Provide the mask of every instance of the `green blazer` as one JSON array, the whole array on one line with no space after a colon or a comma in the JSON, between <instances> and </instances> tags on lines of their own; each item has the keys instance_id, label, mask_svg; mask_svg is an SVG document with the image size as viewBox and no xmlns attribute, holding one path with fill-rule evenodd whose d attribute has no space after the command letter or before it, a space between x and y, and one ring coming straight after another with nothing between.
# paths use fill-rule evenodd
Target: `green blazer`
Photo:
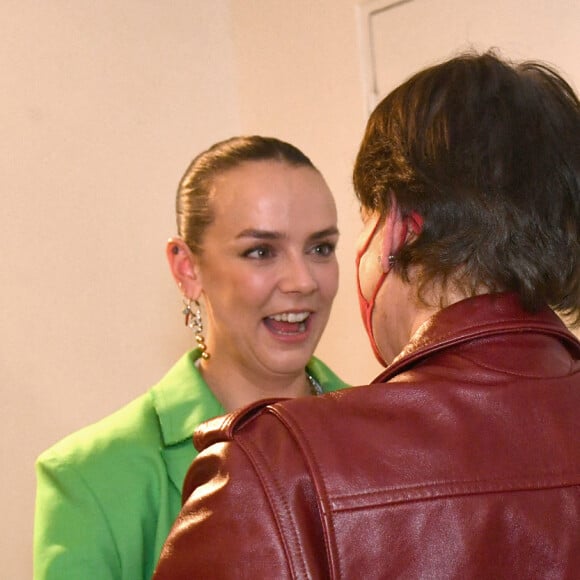
<instances>
[{"instance_id":1,"label":"green blazer","mask_svg":"<svg viewBox=\"0 0 580 580\"><path fill-rule=\"evenodd\" d=\"M151 578L163 544L181 507L181 489L186 472L197 453L191 441L192 433L199 424L225 412L194 365L201 353L196 349L183 356L160 382L146 393L110 416L67 437L40 455L36 463L37 487L34 539L34 580L124 579L134 580ZM312 358L306 368L327 393L347 386L318 359Z\"/></svg>"}]
</instances>

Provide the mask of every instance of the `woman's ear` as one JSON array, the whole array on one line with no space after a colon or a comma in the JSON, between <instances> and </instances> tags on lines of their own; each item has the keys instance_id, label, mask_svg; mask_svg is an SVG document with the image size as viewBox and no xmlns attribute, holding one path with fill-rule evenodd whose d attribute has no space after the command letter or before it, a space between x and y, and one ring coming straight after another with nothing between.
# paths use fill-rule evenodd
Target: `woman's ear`
<instances>
[{"instance_id":1,"label":"woman's ear","mask_svg":"<svg viewBox=\"0 0 580 580\"><path fill-rule=\"evenodd\" d=\"M197 300L201 293L202 289L198 258L191 251L185 242L180 237L176 237L169 240L166 247L166 255L171 272L184 297L193 300Z\"/></svg>"}]
</instances>

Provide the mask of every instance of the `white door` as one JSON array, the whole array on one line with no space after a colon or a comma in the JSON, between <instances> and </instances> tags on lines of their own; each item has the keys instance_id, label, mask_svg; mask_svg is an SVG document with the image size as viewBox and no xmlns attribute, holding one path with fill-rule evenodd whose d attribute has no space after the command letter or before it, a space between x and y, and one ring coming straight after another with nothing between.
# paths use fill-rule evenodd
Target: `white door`
<instances>
[{"instance_id":1,"label":"white door","mask_svg":"<svg viewBox=\"0 0 580 580\"><path fill-rule=\"evenodd\" d=\"M516 60L540 60L554 65L576 89L580 91L580 0L370 0L359 5L362 56L365 70L367 108L369 112L382 97L416 71L465 49L474 48L481 51L496 47L504 57Z\"/></svg>"}]
</instances>

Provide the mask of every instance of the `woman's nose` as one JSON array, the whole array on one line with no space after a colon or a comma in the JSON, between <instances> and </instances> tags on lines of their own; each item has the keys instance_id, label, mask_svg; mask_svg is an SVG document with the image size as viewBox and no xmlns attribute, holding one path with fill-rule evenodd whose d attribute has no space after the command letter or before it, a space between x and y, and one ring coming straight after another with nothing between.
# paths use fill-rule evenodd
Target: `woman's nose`
<instances>
[{"instance_id":1,"label":"woman's nose","mask_svg":"<svg viewBox=\"0 0 580 580\"><path fill-rule=\"evenodd\" d=\"M306 294L315 291L318 287L318 282L312 271L312 265L302 256L300 257L293 257L286 262L282 267L283 268L279 285L281 290L285 292L298 292Z\"/></svg>"}]
</instances>

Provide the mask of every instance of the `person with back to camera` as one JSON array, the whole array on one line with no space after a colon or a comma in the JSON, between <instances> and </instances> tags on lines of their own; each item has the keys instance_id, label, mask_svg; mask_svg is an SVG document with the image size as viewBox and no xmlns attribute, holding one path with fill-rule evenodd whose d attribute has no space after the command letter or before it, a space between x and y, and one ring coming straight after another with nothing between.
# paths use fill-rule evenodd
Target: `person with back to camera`
<instances>
[{"instance_id":1,"label":"person with back to camera","mask_svg":"<svg viewBox=\"0 0 580 580\"><path fill-rule=\"evenodd\" d=\"M387 368L372 384L313 399L260 403L204 425L193 436L200 454L185 478L183 509L170 534L154 576L155 580L191 578L339 578L343 579L406 578L453 579L578 578L580 562L580 345L553 310L580 321L580 102L569 85L552 68L536 62L513 64L492 53L464 54L417 73L387 96L371 114L354 168L354 183L365 223L358 247L357 271L361 310L374 352Z\"/></svg>"},{"instance_id":2,"label":"person with back to camera","mask_svg":"<svg viewBox=\"0 0 580 580\"><path fill-rule=\"evenodd\" d=\"M300 150L275 138L254 136L234 138L218 143L194 159L180 183L177 195L178 236L168 242L167 253L170 268L184 296L186 322L197 335L198 347L185 355L154 388L110 417L67 438L42 454L37 463L38 486L36 510L34 558L35 579L125 579L150 578L164 541L181 506L180 498L183 478L196 453L190 438L199 423L262 398L294 397L329 392L346 386L325 364L312 356L327 322L338 285L338 268L335 252L338 236L335 202L321 174ZM207 322L203 326L198 300L206 302Z\"/></svg>"}]
</instances>

